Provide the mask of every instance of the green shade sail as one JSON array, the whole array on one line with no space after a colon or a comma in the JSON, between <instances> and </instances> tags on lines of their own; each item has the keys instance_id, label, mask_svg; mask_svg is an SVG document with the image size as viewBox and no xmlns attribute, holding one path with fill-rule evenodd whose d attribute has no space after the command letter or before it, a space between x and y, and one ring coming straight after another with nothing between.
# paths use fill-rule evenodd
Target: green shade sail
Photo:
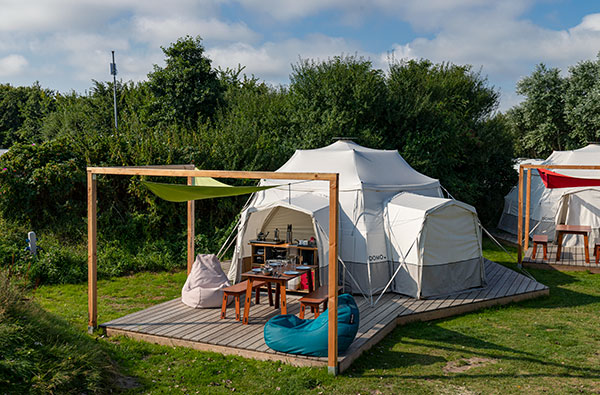
<instances>
[{"instance_id":1,"label":"green shade sail","mask_svg":"<svg viewBox=\"0 0 600 395\"><path fill-rule=\"evenodd\" d=\"M189 185L151 182L145 181L141 181L142 184L157 196L165 200L173 202L182 202L194 200L242 195L273 188L280 185L264 186L234 186L228 185L209 177L195 177L194 182L195 185Z\"/></svg>"}]
</instances>

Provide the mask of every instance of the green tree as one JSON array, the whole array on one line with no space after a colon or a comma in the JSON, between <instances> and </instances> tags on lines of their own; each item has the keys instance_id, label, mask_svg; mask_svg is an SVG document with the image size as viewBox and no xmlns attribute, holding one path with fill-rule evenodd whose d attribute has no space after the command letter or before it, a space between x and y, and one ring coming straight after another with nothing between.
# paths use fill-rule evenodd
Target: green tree
<instances>
[{"instance_id":1,"label":"green tree","mask_svg":"<svg viewBox=\"0 0 600 395\"><path fill-rule=\"evenodd\" d=\"M560 75L560 70L556 68L548 68L543 64L539 64L531 75L520 80L517 85L517 93L525 97L524 101L507 112L507 116L511 132L515 138L517 155L528 157L546 157L554 150L563 150L570 146L570 128L564 117L565 105L564 94L568 81Z\"/></svg>"},{"instance_id":2,"label":"green tree","mask_svg":"<svg viewBox=\"0 0 600 395\"><path fill-rule=\"evenodd\" d=\"M465 201L477 207L483 220L492 221L501 206L502 198L514 181L512 167L512 143L505 127L504 119L495 116L494 112L498 105L498 94L479 73L472 72L470 66L462 66L444 63L434 64L427 60L411 60L391 63L387 82L389 97L389 132L386 137L386 147L398 149L405 159L416 169L439 180L457 199Z\"/></svg>"},{"instance_id":3,"label":"green tree","mask_svg":"<svg viewBox=\"0 0 600 395\"><path fill-rule=\"evenodd\" d=\"M294 125L296 140L301 148L313 148L331 144L333 136L356 137L362 144L374 147L381 146L386 124L386 87L382 70L374 70L370 61L354 56L337 56L326 61L303 60L292 67L293 71L290 77L290 118Z\"/></svg>"},{"instance_id":4,"label":"green tree","mask_svg":"<svg viewBox=\"0 0 600 395\"><path fill-rule=\"evenodd\" d=\"M577 148L586 144L590 141L596 141L600 140L600 53L596 60L589 60L580 62L576 65L569 68L569 76L564 97L565 106L564 109L564 117L570 128L569 140L571 141L570 148Z\"/></svg>"},{"instance_id":5,"label":"green tree","mask_svg":"<svg viewBox=\"0 0 600 395\"><path fill-rule=\"evenodd\" d=\"M44 117L51 113L55 110L55 95L53 91L41 88L37 81L30 87L13 87L8 84L0 85L0 147L7 148L17 142L41 142L42 138L41 129Z\"/></svg>"},{"instance_id":6,"label":"green tree","mask_svg":"<svg viewBox=\"0 0 600 395\"><path fill-rule=\"evenodd\" d=\"M154 96L153 111L156 115L153 120L160 122L177 123L186 127L195 127L198 121L209 119L214 113L222 101L224 88L218 77L217 71L211 68L211 61L205 55L200 36L194 38L186 36L167 48L162 48L165 55L165 68L154 64L154 71L148 74L150 90Z\"/></svg>"}]
</instances>

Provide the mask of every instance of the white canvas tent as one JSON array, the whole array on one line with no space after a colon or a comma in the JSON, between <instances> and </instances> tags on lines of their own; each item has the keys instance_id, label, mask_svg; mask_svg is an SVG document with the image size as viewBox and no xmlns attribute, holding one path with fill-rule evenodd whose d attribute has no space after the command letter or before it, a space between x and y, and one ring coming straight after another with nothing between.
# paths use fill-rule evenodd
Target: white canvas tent
<instances>
[{"instance_id":1,"label":"white canvas tent","mask_svg":"<svg viewBox=\"0 0 600 395\"><path fill-rule=\"evenodd\" d=\"M418 298L454 293L465 289L482 286L485 282L481 240L481 231L476 211L472 206L452 199L419 196L411 193L401 193L388 201L385 208L386 234L389 244L389 255L393 265L394 273L389 284L392 291Z\"/></svg>"},{"instance_id":2,"label":"white canvas tent","mask_svg":"<svg viewBox=\"0 0 600 395\"><path fill-rule=\"evenodd\" d=\"M339 141L326 147L310 150L299 150L277 171L284 172L339 172L340 231L339 246L339 257L342 261L346 288L352 292L372 295L382 291L389 280L392 273L384 227L384 202L400 192L409 191L420 195L441 197L442 193L439 182L416 171L394 150L377 150L364 147L350 141ZM242 258L250 256L249 240L254 239L259 231L272 231L276 228L285 229L288 223L293 223L294 239L302 239L315 236L319 253L319 262L321 269L321 278L326 278L328 255L328 184L318 181L291 183L280 187L256 193L241 214L237 240L231 268L228 277L237 282L241 276ZM261 180L262 185L283 184L272 180Z\"/></svg>"},{"instance_id":3,"label":"white canvas tent","mask_svg":"<svg viewBox=\"0 0 600 395\"><path fill-rule=\"evenodd\" d=\"M530 236L537 234L546 234L552 242L555 238L555 224L588 225L592 227L591 244L595 240L600 240L600 222L596 213L600 213L600 187L587 187L547 189L544 185L537 171L533 170L531 180ZM539 164L551 165L600 165L600 144L590 144L583 148L570 151L555 151L545 160ZM505 197L505 205L497 228L512 234L517 235L518 201L518 189L516 185ZM581 178L600 178L600 170L580 170L550 169L558 173ZM569 246L582 245L582 237L565 236L564 245ZM523 199L523 213L525 213L525 199ZM526 177L523 184L526 191Z\"/></svg>"}]
</instances>

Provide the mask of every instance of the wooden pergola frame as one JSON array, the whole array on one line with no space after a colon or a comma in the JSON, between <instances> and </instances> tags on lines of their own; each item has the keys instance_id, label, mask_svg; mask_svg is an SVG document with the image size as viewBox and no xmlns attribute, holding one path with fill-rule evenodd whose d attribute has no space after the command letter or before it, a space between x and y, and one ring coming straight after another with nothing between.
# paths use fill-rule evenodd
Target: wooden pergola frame
<instances>
[{"instance_id":1,"label":"wooden pergola frame","mask_svg":"<svg viewBox=\"0 0 600 395\"><path fill-rule=\"evenodd\" d=\"M518 197L518 228L517 232L518 250L518 264L520 265L522 261L523 253L527 251L529 246L530 215L531 195L531 171L534 169L560 169L583 170L600 170L600 166L594 165L543 165L521 164L519 170ZM523 229L523 190L524 172L527 171L527 179L525 209L525 229Z\"/></svg>"},{"instance_id":2,"label":"wooden pergola frame","mask_svg":"<svg viewBox=\"0 0 600 395\"><path fill-rule=\"evenodd\" d=\"M88 331L93 331L97 326L97 175L152 176L187 177L187 185L192 185L193 177L231 178L238 179L269 179L292 180L316 180L329 182L329 253L328 286L329 301L328 312L328 369L331 374L338 374L337 308L338 304L337 286L338 278L338 231L339 173L296 173L245 171L195 170L193 165L176 165L174 166L117 167L87 167L88 223L88 310L89 316ZM187 204L187 221L188 225L187 240L187 270L189 275L195 257L194 245L195 233L195 202L190 200Z\"/></svg>"}]
</instances>

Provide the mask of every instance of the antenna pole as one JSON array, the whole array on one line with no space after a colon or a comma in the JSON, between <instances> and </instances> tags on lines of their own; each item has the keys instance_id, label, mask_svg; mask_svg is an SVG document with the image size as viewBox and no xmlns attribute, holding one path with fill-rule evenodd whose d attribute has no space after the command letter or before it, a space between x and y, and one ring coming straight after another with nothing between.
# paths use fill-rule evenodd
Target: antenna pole
<instances>
[{"instance_id":1,"label":"antenna pole","mask_svg":"<svg viewBox=\"0 0 600 395\"><path fill-rule=\"evenodd\" d=\"M113 75L113 91L114 111L114 115L115 131L119 132L118 131L117 110L116 85L116 80L117 70L115 60L115 52L113 49L112 54L112 62L110 66L110 70L112 75Z\"/></svg>"}]
</instances>

